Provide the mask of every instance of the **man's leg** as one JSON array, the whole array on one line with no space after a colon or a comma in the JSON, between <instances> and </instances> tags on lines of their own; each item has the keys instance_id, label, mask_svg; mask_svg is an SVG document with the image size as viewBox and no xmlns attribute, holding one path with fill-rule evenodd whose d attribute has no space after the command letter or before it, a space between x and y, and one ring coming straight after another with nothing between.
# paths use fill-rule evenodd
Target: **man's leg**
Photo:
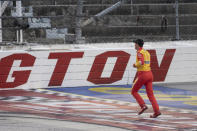
<instances>
[{"instance_id":1,"label":"man's leg","mask_svg":"<svg viewBox=\"0 0 197 131\"><path fill-rule=\"evenodd\" d=\"M140 96L138 92L140 88L141 88L143 84L141 79L137 77L133 84L132 88L131 93L134 97L140 106L140 107L144 107L142 106L146 104L145 103L141 96Z\"/></svg>"},{"instance_id":2,"label":"man's leg","mask_svg":"<svg viewBox=\"0 0 197 131\"><path fill-rule=\"evenodd\" d=\"M154 95L152 85L152 81L148 82L145 84L146 88L147 95L152 105L154 112L153 116L151 117L156 117L161 114L159 108L159 106Z\"/></svg>"},{"instance_id":3,"label":"man's leg","mask_svg":"<svg viewBox=\"0 0 197 131\"><path fill-rule=\"evenodd\" d=\"M142 98L138 93L139 89L141 88L143 84L143 80L139 78L137 78L133 84L133 86L131 92L131 93L134 97L138 103L141 108L141 109L138 113L138 115L142 114L147 108L148 110L148 108L145 104L144 100Z\"/></svg>"}]
</instances>

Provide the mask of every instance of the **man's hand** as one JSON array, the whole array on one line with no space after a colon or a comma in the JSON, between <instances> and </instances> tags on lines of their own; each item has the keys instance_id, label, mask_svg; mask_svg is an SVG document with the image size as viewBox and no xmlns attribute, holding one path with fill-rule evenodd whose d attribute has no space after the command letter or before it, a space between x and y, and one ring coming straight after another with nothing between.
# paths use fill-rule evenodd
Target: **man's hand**
<instances>
[{"instance_id":1,"label":"man's hand","mask_svg":"<svg viewBox=\"0 0 197 131\"><path fill-rule=\"evenodd\" d=\"M134 68L136 68L135 62L133 65Z\"/></svg>"}]
</instances>

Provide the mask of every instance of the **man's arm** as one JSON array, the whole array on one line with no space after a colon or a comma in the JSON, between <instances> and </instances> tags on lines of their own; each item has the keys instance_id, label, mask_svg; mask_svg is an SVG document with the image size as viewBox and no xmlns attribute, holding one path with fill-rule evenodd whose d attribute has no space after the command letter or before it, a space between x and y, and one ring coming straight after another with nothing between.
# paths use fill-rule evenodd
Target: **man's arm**
<instances>
[{"instance_id":1,"label":"man's arm","mask_svg":"<svg viewBox=\"0 0 197 131\"><path fill-rule=\"evenodd\" d=\"M144 57L142 53L138 52L137 51L137 56L138 62L137 62L132 66L134 67L138 67L142 65L144 65Z\"/></svg>"}]
</instances>

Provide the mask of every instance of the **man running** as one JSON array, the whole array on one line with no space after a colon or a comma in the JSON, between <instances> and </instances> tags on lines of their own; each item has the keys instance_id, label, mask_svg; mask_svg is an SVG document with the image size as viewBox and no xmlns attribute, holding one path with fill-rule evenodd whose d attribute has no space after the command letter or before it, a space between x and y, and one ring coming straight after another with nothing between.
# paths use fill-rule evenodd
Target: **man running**
<instances>
[{"instance_id":1,"label":"man running","mask_svg":"<svg viewBox=\"0 0 197 131\"><path fill-rule=\"evenodd\" d=\"M143 49L144 42L142 39L138 39L134 41L135 45L135 49L137 50L136 63L133 64L133 67L136 68L137 68L137 77L134 82L132 88L131 93L134 97L138 103L141 108L141 109L138 113L138 115L142 114L144 111L148 109L148 108L145 103L141 96L138 93L139 89L144 85L145 85L147 94L150 101L152 105L154 111L153 115L149 116L152 118L155 118L161 115L159 108L159 106L157 102L153 93L152 83L153 81L153 77L150 65L150 53L147 51Z\"/></svg>"}]
</instances>

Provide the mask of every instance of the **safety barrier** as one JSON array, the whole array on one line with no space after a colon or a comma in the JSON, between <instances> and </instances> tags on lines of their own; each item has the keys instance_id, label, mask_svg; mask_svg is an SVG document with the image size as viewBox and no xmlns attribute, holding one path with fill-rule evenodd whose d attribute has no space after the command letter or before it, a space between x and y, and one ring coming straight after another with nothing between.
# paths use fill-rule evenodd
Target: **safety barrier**
<instances>
[{"instance_id":1,"label":"safety barrier","mask_svg":"<svg viewBox=\"0 0 197 131\"><path fill-rule=\"evenodd\" d=\"M0 46L0 89L15 88L23 88L27 89L34 88L63 87L83 86L104 85L117 85L130 84L132 83L136 73L136 69L131 66L135 62L136 54L133 43L115 43L111 44L98 44L76 45L54 45L22 46ZM151 66L154 76L154 82L164 83L185 82L190 82L197 81L197 44L196 46L197 41L182 41L178 42L160 42L154 43L150 42L145 44L144 48L150 52L152 61Z\"/></svg>"}]
</instances>

